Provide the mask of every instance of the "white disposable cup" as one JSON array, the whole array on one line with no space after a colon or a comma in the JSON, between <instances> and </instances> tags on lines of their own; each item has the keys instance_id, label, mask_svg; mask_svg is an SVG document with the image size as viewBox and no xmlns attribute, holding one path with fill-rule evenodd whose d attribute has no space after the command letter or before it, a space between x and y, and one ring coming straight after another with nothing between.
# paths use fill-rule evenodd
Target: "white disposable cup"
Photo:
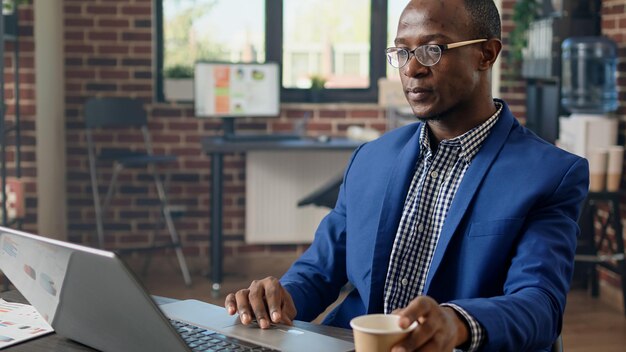
<instances>
[{"instance_id":1,"label":"white disposable cup","mask_svg":"<svg viewBox=\"0 0 626 352\"><path fill-rule=\"evenodd\" d=\"M594 191L596 192L605 190L605 183L607 176L607 161L608 153L607 149L594 148L590 150L588 159L589 163L590 177L590 191Z\"/></svg>"},{"instance_id":2,"label":"white disposable cup","mask_svg":"<svg viewBox=\"0 0 626 352\"><path fill-rule=\"evenodd\" d=\"M618 191L620 187L622 175L623 166L624 158L624 146L609 146L608 149L607 176L607 191Z\"/></svg>"},{"instance_id":3,"label":"white disposable cup","mask_svg":"<svg viewBox=\"0 0 626 352\"><path fill-rule=\"evenodd\" d=\"M388 352L397 343L404 339L417 327L418 323L414 322L407 329L401 329L398 323L401 316L390 314L391 315L379 314L372 314L356 317L349 322L353 330L356 352Z\"/></svg>"}]
</instances>

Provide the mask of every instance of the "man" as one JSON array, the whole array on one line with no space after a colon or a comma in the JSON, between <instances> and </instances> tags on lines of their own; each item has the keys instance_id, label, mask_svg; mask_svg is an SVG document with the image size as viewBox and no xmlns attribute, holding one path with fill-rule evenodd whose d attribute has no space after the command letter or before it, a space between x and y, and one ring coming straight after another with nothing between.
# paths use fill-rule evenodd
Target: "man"
<instances>
[{"instance_id":1,"label":"man","mask_svg":"<svg viewBox=\"0 0 626 352\"><path fill-rule=\"evenodd\" d=\"M406 340L395 346L393 350L449 351L455 347L468 350L515 351L547 350L559 334L573 265L579 208L588 190L588 162L552 146L518 124L504 102L491 99L490 70L501 49L499 13L491 0L412 0L400 16L395 47L386 50L391 65L398 67L406 98L421 122L391 131L379 139L361 146L351 157L336 206L319 226L313 244L279 281L275 277L253 282L249 288L227 296L225 305L231 315L237 312L245 325L255 316L264 329L272 322L291 323L292 319L312 320L337 298L342 286L349 281L354 287L342 303L325 318L324 324L346 327L354 316L380 312L400 314L403 328L416 320L421 324Z\"/></svg>"}]
</instances>

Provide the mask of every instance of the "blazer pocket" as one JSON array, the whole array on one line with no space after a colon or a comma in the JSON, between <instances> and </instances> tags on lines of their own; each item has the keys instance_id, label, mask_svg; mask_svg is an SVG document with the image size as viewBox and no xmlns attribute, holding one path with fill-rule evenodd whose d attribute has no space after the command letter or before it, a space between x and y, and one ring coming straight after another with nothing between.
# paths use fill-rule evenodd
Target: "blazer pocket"
<instances>
[{"instance_id":1,"label":"blazer pocket","mask_svg":"<svg viewBox=\"0 0 626 352\"><path fill-rule=\"evenodd\" d=\"M503 219L471 223L468 235L470 237L493 236L499 236L507 234L516 234L519 230L523 223L524 219L522 218L510 218L506 219Z\"/></svg>"}]
</instances>

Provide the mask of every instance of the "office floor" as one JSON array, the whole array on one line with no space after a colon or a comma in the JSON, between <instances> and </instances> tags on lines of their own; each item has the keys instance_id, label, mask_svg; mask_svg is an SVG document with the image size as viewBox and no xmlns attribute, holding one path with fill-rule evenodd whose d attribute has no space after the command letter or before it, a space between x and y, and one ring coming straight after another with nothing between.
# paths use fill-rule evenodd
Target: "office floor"
<instances>
[{"instance_id":1,"label":"office floor","mask_svg":"<svg viewBox=\"0 0 626 352\"><path fill-rule=\"evenodd\" d=\"M142 278L147 289L153 294L183 299L192 298L223 305L225 294L247 286L251 280L262 278L271 275L278 277L287 270L295 256L288 254L274 254L270 256L248 256L236 259L228 258L224 264L226 275L221 295L217 297L211 296L211 283L204 276L198 275L193 276L194 283L191 288L185 287L179 273L173 265L161 265L153 264L148 275ZM626 347L626 316L621 312L596 299L589 296L585 291L578 289L571 292L568 297L568 303L565 315L563 332L564 348L566 352L600 351L609 352L623 352Z\"/></svg>"}]
</instances>

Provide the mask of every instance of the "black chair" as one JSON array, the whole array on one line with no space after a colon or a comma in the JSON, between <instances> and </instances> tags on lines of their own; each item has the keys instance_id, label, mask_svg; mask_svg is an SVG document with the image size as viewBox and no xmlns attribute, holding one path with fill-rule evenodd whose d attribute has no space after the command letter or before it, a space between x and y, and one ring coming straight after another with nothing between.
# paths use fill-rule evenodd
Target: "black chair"
<instances>
[{"instance_id":1,"label":"black chair","mask_svg":"<svg viewBox=\"0 0 626 352\"><path fill-rule=\"evenodd\" d=\"M323 185L313 191L298 201L297 206L300 207L312 204L317 206L330 208L331 210L335 206L338 196L341 185L343 181L343 174L339 174L328 181Z\"/></svg>"},{"instance_id":2,"label":"black chair","mask_svg":"<svg viewBox=\"0 0 626 352\"><path fill-rule=\"evenodd\" d=\"M579 226L581 231L577 244L575 260L575 278L582 279L585 289L590 285L592 297L599 297L599 281L597 268L601 267L618 275L621 279L622 299L626 303L626 257L624 240L622 236L612 234L622 234L623 229L621 219L621 201L623 194L619 192L589 192L583 206L579 220ZM626 315L626 305L623 313ZM606 211L599 211L606 208Z\"/></svg>"},{"instance_id":3,"label":"black chair","mask_svg":"<svg viewBox=\"0 0 626 352\"><path fill-rule=\"evenodd\" d=\"M84 108L90 174L96 219L98 247L103 248L105 243L104 230L104 217L116 188L118 177L125 168L132 167L145 167L153 177L161 208L161 214L171 238L171 243L164 245L156 245L156 230L151 234L149 246L137 248L127 248L121 251L149 251L143 268L145 273L150 260L150 253L154 250L165 248L173 248L176 253L185 284L191 286L191 280L182 249L180 238L174 226L173 215L179 214L182 209L169 205L165 187L161 177L155 166L174 162L178 159L173 155L154 155L147 124L147 116L141 101L128 98L92 98L87 101ZM106 149L102 148L97 155L92 130L104 128L112 133L123 128L126 133L132 129L143 134L144 150L138 151L114 148ZM97 167L98 161L107 161L113 164L113 169L104 200L100 202Z\"/></svg>"}]
</instances>

